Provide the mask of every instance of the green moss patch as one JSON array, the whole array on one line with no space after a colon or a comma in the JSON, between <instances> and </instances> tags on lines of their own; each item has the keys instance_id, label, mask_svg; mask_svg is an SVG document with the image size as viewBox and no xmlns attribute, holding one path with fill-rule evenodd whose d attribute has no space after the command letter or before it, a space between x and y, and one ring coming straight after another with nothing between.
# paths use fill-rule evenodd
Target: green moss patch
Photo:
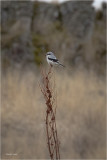
<instances>
[{"instance_id":1,"label":"green moss patch","mask_svg":"<svg viewBox=\"0 0 107 160\"><path fill-rule=\"evenodd\" d=\"M48 44L44 36L43 36L39 34L33 34L32 37L32 41L34 49L34 52L35 62L38 66L39 65L42 63L43 63L43 57L42 59L43 55L42 57L43 53L46 53L48 49Z\"/></svg>"}]
</instances>

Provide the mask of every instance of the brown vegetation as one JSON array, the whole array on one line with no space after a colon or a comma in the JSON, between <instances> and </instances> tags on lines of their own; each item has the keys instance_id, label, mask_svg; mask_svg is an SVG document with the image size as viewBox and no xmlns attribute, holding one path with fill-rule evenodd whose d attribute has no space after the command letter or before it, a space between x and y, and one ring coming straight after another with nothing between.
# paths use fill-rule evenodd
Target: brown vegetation
<instances>
[{"instance_id":1,"label":"brown vegetation","mask_svg":"<svg viewBox=\"0 0 107 160\"><path fill-rule=\"evenodd\" d=\"M42 84L40 84L40 87L41 91L43 94L47 108L46 109L46 119L45 117L46 123L46 132L48 148L51 160L55 160L53 159L59 160L60 158L59 143L57 131L56 122L56 111L57 105L56 98L57 100L55 86L55 81L52 80L54 80L53 69L52 71L53 67L51 66L50 65L49 71L46 73L47 72L42 69Z\"/></svg>"},{"instance_id":2,"label":"brown vegetation","mask_svg":"<svg viewBox=\"0 0 107 160\"><path fill-rule=\"evenodd\" d=\"M97 77L92 73L79 72L75 72L73 75L69 75L64 71L60 67L55 74L56 83L57 91L57 101L58 105L56 117L58 133L61 144L60 145L60 150L61 158L68 159L74 158L97 159L102 159L106 158L106 133L105 126L106 118L105 85L105 81ZM43 97L41 93L38 84L38 80L40 83L40 75L36 73L30 71L23 74L19 71L15 70L15 71L7 71L7 74L2 76L2 106L1 110L2 116L2 158L14 159L16 158L23 159L45 159L49 158L48 151L46 144L45 117L45 113L46 107L45 108ZM11 155L7 154L11 153Z\"/></svg>"}]
</instances>

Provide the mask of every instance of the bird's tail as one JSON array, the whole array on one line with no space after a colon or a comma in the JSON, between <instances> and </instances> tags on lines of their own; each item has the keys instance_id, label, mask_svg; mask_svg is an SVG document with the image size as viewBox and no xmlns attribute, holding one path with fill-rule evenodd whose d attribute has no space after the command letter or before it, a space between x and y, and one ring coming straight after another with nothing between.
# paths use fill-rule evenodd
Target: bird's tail
<instances>
[{"instance_id":1,"label":"bird's tail","mask_svg":"<svg viewBox=\"0 0 107 160\"><path fill-rule=\"evenodd\" d=\"M66 67L60 63L58 64L61 65L62 67Z\"/></svg>"}]
</instances>

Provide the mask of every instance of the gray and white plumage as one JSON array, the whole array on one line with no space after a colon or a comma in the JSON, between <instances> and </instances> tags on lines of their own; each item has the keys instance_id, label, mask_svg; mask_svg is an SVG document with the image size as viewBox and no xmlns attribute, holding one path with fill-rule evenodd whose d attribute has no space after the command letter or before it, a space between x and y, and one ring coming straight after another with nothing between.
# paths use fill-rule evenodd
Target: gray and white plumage
<instances>
[{"instance_id":1,"label":"gray and white plumage","mask_svg":"<svg viewBox=\"0 0 107 160\"><path fill-rule=\"evenodd\" d=\"M56 65L60 65L64 67L66 66L62 65L52 52L47 52L46 57L46 59L49 65L53 66Z\"/></svg>"}]
</instances>

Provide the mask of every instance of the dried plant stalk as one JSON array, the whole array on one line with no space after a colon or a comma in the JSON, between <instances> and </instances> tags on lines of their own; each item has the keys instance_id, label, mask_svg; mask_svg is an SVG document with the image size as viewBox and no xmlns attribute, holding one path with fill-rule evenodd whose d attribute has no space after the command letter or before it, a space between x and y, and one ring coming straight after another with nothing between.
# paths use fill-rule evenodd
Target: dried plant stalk
<instances>
[{"instance_id":1,"label":"dried plant stalk","mask_svg":"<svg viewBox=\"0 0 107 160\"><path fill-rule=\"evenodd\" d=\"M42 70L42 85L40 85L41 91L43 93L47 108L46 106L46 128L47 140L48 148L51 160L55 160L54 159L58 160L60 159L59 146L59 142L57 133L56 122L56 106L57 108L56 97L55 82L56 81L52 82L53 78L52 68L50 65L50 68L48 72L49 73L47 73Z\"/></svg>"}]
</instances>

